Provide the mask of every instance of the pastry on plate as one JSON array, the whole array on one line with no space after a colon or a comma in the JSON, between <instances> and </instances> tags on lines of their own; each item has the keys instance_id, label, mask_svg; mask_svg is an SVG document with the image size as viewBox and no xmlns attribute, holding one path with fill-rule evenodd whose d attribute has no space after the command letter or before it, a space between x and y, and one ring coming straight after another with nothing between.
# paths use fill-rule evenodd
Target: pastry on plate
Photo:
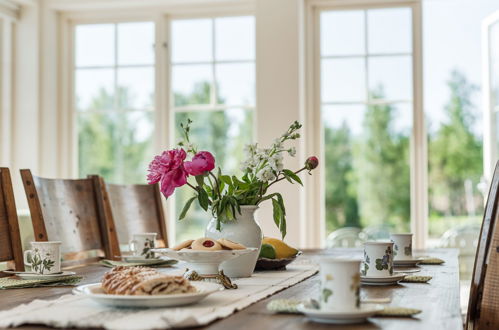
<instances>
[{"instance_id":1,"label":"pastry on plate","mask_svg":"<svg viewBox=\"0 0 499 330\"><path fill-rule=\"evenodd\" d=\"M187 249L191 247L191 244L195 241L193 240L187 240L178 244L171 249L178 251L183 249Z\"/></svg>"},{"instance_id":2,"label":"pastry on plate","mask_svg":"<svg viewBox=\"0 0 499 330\"><path fill-rule=\"evenodd\" d=\"M173 276L162 274L154 269L147 267L127 267L119 266L106 273L103 278L101 284L103 289L107 294L122 295L164 295L188 293L196 292L195 287L191 285L188 280L181 276Z\"/></svg>"},{"instance_id":3,"label":"pastry on plate","mask_svg":"<svg viewBox=\"0 0 499 330\"><path fill-rule=\"evenodd\" d=\"M222 239L218 239L217 241L224 249L233 250L242 250L247 248L243 245L224 238L220 238Z\"/></svg>"},{"instance_id":4,"label":"pastry on plate","mask_svg":"<svg viewBox=\"0 0 499 330\"><path fill-rule=\"evenodd\" d=\"M203 237L205 238L200 238L193 241L190 247L194 250L207 250L211 251L222 250L222 245L215 240L214 239Z\"/></svg>"}]
</instances>

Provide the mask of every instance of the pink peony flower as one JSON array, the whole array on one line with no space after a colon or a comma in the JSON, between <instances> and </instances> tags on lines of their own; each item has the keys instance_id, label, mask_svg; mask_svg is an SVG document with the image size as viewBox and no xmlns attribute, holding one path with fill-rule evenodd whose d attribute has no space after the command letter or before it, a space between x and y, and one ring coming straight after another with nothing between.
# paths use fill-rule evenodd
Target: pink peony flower
<instances>
[{"instance_id":1,"label":"pink peony flower","mask_svg":"<svg viewBox=\"0 0 499 330\"><path fill-rule=\"evenodd\" d=\"M188 161L184 163L185 168L187 172L191 175L196 176L204 173L204 172L213 170L215 167L215 159L211 153L207 151L199 151L192 159L192 161Z\"/></svg>"},{"instance_id":2,"label":"pink peony flower","mask_svg":"<svg viewBox=\"0 0 499 330\"><path fill-rule=\"evenodd\" d=\"M306 159L305 166L307 170L312 170L316 168L318 166L319 162L318 158L314 156L312 156Z\"/></svg>"},{"instance_id":3,"label":"pink peony flower","mask_svg":"<svg viewBox=\"0 0 499 330\"><path fill-rule=\"evenodd\" d=\"M160 181L160 189L163 194L167 198L173 194L175 188L185 185L187 181L188 174L184 167L184 161L186 157L186 152L182 149L173 149L172 150L164 151L161 155L157 155L149 165L149 173L147 176L148 184L154 184Z\"/></svg>"}]
</instances>

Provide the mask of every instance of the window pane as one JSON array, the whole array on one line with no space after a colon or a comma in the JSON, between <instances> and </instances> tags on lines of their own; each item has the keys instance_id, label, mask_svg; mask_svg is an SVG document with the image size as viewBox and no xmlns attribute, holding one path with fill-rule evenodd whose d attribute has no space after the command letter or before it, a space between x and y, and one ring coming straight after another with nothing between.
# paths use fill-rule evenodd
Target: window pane
<instances>
[{"instance_id":1,"label":"window pane","mask_svg":"<svg viewBox=\"0 0 499 330\"><path fill-rule=\"evenodd\" d=\"M254 17L227 17L225 18L216 18L215 23L216 59L217 60L249 60L254 59L255 53L255 32Z\"/></svg>"},{"instance_id":2,"label":"window pane","mask_svg":"<svg viewBox=\"0 0 499 330\"><path fill-rule=\"evenodd\" d=\"M397 8L395 9L380 9L368 10L368 37L369 53L382 53L405 52L411 52L412 48L412 26L411 8Z\"/></svg>"},{"instance_id":3,"label":"window pane","mask_svg":"<svg viewBox=\"0 0 499 330\"><path fill-rule=\"evenodd\" d=\"M356 55L365 53L365 16L364 11L332 11L321 13L321 56L334 55Z\"/></svg>"},{"instance_id":4,"label":"window pane","mask_svg":"<svg viewBox=\"0 0 499 330\"><path fill-rule=\"evenodd\" d=\"M98 174L113 182L120 182L117 170L119 163L119 129L117 124L119 116L113 112L108 113L85 113L79 114L77 118L78 128L78 143L79 177L85 177L90 174Z\"/></svg>"},{"instance_id":5,"label":"window pane","mask_svg":"<svg viewBox=\"0 0 499 330\"><path fill-rule=\"evenodd\" d=\"M191 141L199 146L199 150L208 150L214 154L216 161L216 166L220 166L226 174L240 175L239 164L243 156L243 146L252 141L253 125L253 113L251 110L235 109L230 109L225 111L212 111L184 112L175 114L176 140L180 140L181 134L179 127L180 123L186 121L188 117L193 120L191 131ZM204 230L211 216L194 203L190 210L187 214L186 218L181 221L176 222L176 240L181 241L195 237L200 237L204 236ZM192 191L187 187L182 187L176 191L175 195L176 215L176 220L186 201L192 196Z\"/></svg>"},{"instance_id":6,"label":"window pane","mask_svg":"<svg viewBox=\"0 0 499 330\"><path fill-rule=\"evenodd\" d=\"M236 105L253 105L255 102L255 79L254 64L221 64L216 66L216 75L218 91L218 98L217 102L221 104Z\"/></svg>"},{"instance_id":7,"label":"window pane","mask_svg":"<svg viewBox=\"0 0 499 330\"><path fill-rule=\"evenodd\" d=\"M326 192L326 215L327 231L330 232L341 227L354 227L363 228L367 235L373 238L386 237L389 231L401 232L408 231L410 226L410 186L409 149L410 129L406 128L412 117L412 109L395 105L337 105L333 106L323 106L322 112L324 127L325 144Z\"/></svg>"},{"instance_id":8,"label":"window pane","mask_svg":"<svg viewBox=\"0 0 499 330\"><path fill-rule=\"evenodd\" d=\"M121 182L132 183L145 183L148 166L153 156L153 140L154 128L153 112L149 111L140 111L135 112L130 112L123 115L123 120L121 130L121 137L119 142L122 149L123 175Z\"/></svg>"},{"instance_id":9,"label":"window pane","mask_svg":"<svg viewBox=\"0 0 499 330\"><path fill-rule=\"evenodd\" d=\"M154 103L154 69L152 68L124 68L118 69L118 104L121 109L150 109Z\"/></svg>"},{"instance_id":10,"label":"window pane","mask_svg":"<svg viewBox=\"0 0 499 330\"><path fill-rule=\"evenodd\" d=\"M396 57L375 57L369 58L369 90L372 98L395 100L412 100L412 57L408 56L398 56Z\"/></svg>"},{"instance_id":11,"label":"window pane","mask_svg":"<svg viewBox=\"0 0 499 330\"><path fill-rule=\"evenodd\" d=\"M141 22L137 23L128 23L118 24L118 64L123 65L154 64L154 23L150 22Z\"/></svg>"},{"instance_id":12,"label":"window pane","mask_svg":"<svg viewBox=\"0 0 499 330\"><path fill-rule=\"evenodd\" d=\"M185 62L203 62L213 60L212 33L212 19L190 19L188 20L174 20L171 25L172 47L172 62L176 63Z\"/></svg>"},{"instance_id":13,"label":"window pane","mask_svg":"<svg viewBox=\"0 0 499 330\"><path fill-rule=\"evenodd\" d=\"M210 65L178 65L172 67L172 89L174 102L175 106L182 106L192 104L210 104L210 96L212 80L212 71Z\"/></svg>"},{"instance_id":14,"label":"window pane","mask_svg":"<svg viewBox=\"0 0 499 330\"><path fill-rule=\"evenodd\" d=\"M77 25L75 31L75 62L77 67L86 66L112 66L115 62L115 51L114 46L115 42L115 26L112 24L98 24L96 25Z\"/></svg>"},{"instance_id":15,"label":"window pane","mask_svg":"<svg viewBox=\"0 0 499 330\"><path fill-rule=\"evenodd\" d=\"M321 96L322 102L334 102L357 101L357 102L365 100L366 95L365 88L365 64L364 59L358 58L350 58L348 59L326 59L322 60L321 77Z\"/></svg>"},{"instance_id":16,"label":"window pane","mask_svg":"<svg viewBox=\"0 0 499 330\"><path fill-rule=\"evenodd\" d=\"M114 79L113 70L109 69L80 69L76 71L75 78L75 101L77 110L106 110L114 108Z\"/></svg>"}]
</instances>

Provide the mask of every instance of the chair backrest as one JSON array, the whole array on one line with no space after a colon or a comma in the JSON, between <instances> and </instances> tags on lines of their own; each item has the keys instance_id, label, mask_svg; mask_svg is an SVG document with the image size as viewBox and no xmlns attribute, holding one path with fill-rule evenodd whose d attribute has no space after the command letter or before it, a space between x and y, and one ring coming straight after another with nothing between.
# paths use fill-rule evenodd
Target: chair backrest
<instances>
[{"instance_id":1,"label":"chair backrest","mask_svg":"<svg viewBox=\"0 0 499 330\"><path fill-rule=\"evenodd\" d=\"M104 256L110 259L115 259L120 253L110 205L102 178L94 176L84 179L50 179L38 177L33 177L30 170L20 170L31 214L35 238L38 241L56 240L62 242L61 249L64 261L89 262Z\"/></svg>"},{"instance_id":2,"label":"chair backrest","mask_svg":"<svg viewBox=\"0 0 499 330\"><path fill-rule=\"evenodd\" d=\"M470 291L470 295L466 320L466 329L499 329L499 299L497 293L499 290L499 231L497 218L498 214L499 194L499 161L496 165L487 200L476 255Z\"/></svg>"},{"instance_id":3,"label":"chair backrest","mask_svg":"<svg viewBox=\"0 0 499 330\"><path fill-rule=\"evenodd\" d=\"M364 236L361 232L361 229L354 227L345 227L337 229L329 234L326 240L326 244L328 248L334 248L338 247L345 248L350 248L361 247L365 241Z\"/></svg>"},{"instance_id":4,"label":"chair backrest","mask_svg":"<svg viewBox=\"0 0 499 330\"><path fill-rule=\"evenodd\" d=\"M128 243L134 233L143 233L154 232L158 234L157 238L160 247L168 247L166 224L158 185L137 184L133 185L129 185L107 184L106 186L112 210L118 237L119 243L123 245Z\"/></svg>"},{"instance_id":5,"label":"chair backrest","mask_svg":"<svg viewBox=\"0 0 499 330\"><path fill-rule=\"evenodd\" d=\"M0 168L0 262L9 262L9 268L13 265L14 269L20 271L24 271L24 267L22 247L18 223L17 212L11 180L10 172L8 168Z\"/></svg>"}]
</instances>

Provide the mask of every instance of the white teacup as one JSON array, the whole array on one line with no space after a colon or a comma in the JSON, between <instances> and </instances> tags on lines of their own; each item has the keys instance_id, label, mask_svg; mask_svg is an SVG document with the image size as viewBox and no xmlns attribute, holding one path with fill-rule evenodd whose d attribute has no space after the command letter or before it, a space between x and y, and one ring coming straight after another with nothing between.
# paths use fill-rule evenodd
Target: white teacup
<instances>
[{"instance_id":1,"label":"white teacup","mask_svg":"<svg viewBox=\"0 0 499 330\"><path fill-rule=\"evenodd\" d=\"M393 275L393 247L394 243L386 241L370 241L364 243L364 258L362 274L369 277L384 277Z\"/></svg>"},{"instance_id":2,"label":"white teacup","mask_svg":"<svg viewBox=\"0 0 499 330\"><path fill-rule=\"evenodd\" d=\"M405 234L391 234L390 237L394 244L394 248L393 252L394 256L394 260L413 260L412 249L412 241L413 233L407 233Z\"/></svg>"},{"instance_id":3,"label":"white teacup","mask_svg":"<svg viewBox=\"0 0 499 330\"><path fill-rule=\"evenodd\" d=\"M61 255L60 251L61 243L60 241L49 241L47 242L31 242L31 250L26 250L24 253L24 261L25 265L30 266L32 272L40 274L48 274L59 273L61 270Z\"/></svg>"},{"instance_id":4,"label":"white teacup","mask_svg":"<svg viewBox=\"0 0 499 330\"><path fill-rule=\"evenodd\" d=\"M148 259L154 258L154 253L150 249L154 248L156 239L157 233L142 233L140 234L134 234L132 238L129 243L130 250L133 254L133 256L142 257Z\"/></svg>"},{"instance_id":5,"label":"white teacup","mask_svg":"<svg viewBox=\"0 0 499 330\"><path fill-rule=\"evenodd\" d=\"M330 311L337 311L342 310L349 311L358 309L360 305L360 298L359 294L360 288L360 260L341 258L323 258L320 263L320 270L321 288L319 300L321 310Z\"/></svg>"}]
</instances>

